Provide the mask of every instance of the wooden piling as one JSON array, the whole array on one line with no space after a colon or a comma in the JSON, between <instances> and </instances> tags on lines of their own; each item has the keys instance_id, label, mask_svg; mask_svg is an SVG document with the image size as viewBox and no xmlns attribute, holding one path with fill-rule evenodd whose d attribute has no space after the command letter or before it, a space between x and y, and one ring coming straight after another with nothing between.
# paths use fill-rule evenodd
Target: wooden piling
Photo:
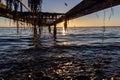
<instances>
[{"instance_id":1,"label":"wooden piling","mask_svg":"<svg viewBox=\"0 0 120 80\"><path fill-rule=\"evenodd\" d=\"M41 26L48 26L49 32L50 34L51 32L51 27L47 25L54 25L53 36L55 41L56 40L57 32L56 24L57 24L64 21L64 28L66 32L67 28L67 21L70 20L80 17L90 14L94 12L96 12L104 9L109 8L113 6L116 6L120 4L120 0L93 0L95 1L91 0L90 1L88 0L84 0L70 10L66 13L57 13L41 12L41 1L43 0L36 0L36 2L33 0L28 0L28 1L27 5L23 0L5 0L6 2L6 4L4 4L3 5L2 0L0 0L0 16L5 17L11 19L13 19L15 21L19 21L26 22L28 25L29 23L34 25L33 30L34 28L34 33L33 31L34 37L37 37L38 33L37 35L37 28L39 27L39 35L41 32L42 28ZM22 6L23 6L30 12L22 11L22 10ZM38 24L36 23L38 22L40 21L40 23ZM13 10L13 6L14 8L16 10ZM20 12L19 10L20 8ZM40 24L40 28L39 25Z\"/></svg>"},{"instance_id":2,"label":"wooden piling","mask_svg":"<svg viewBox=\"0 0 120 80\"><path fill-rule=\"evenodd\" d=\"M37 38L37 28L35 24L34 27L34 38Z\"/></svg>"},{"instance_id":3,"label":"wooden piling","mask_svg":"<svg viewBox=\"0 0 120 80\"><path fill-rule=\"evenodd\" d=\"M54 30L53 34L54 40L55 42L57 38L57 28L55 23L54 25L54 29L53 32Z\"/></svg>"},{"instance_id":4,"label":"wooden piling","mask_svg":"<svg viewBox=\"0 0 120 80\"><path fill-rule=\"evenodd\" d=\"M39 32L39 38L40 38L42 34L43 26L39 26L38 28Z\"/></svg>"},{"instance_id":5,"label":"wooden piling","mask_svg":"<svg viewBox=\"0 0 120 80\"><path fill-rule=\"evenodd\" d=\"M48 29L50 35L51 33L51 26L49 24Z\"/></svg>"},{"instance_id":6,"label":"wooden piling","mask_svg":"<svg viewBox=\"0 0 120 80\"><path fill-rule=\"evenodd\" d=\"M64 28L66 32L67 29L67 19L65 17Z\"/></svg>"},{"instance_id":7,"label":"wooden piling","mask_svg":"<svg viewBox=\"0 0 120 80\"><path fill-rule=\"evenodd\" d=\"M20 5L20 11L23 12L23 8L21 2Z\"/></svg>"},{"instance_id":8,"label":"wooden piling","mask_svg":"<svg viewBox=\"0 0 120 80\"><path fill-rule=\"evenodd\" d=\"M17 26L17 34L19 34L19 22L18 21L16 22Z\"/></svg>"},{"instance_id":9,"label":"wooden piling","mask_svg":"<svg viewBox=\"0 0 120 80\"><path fill-rule=\"evenodd\" d=\"M41 21L42 23L41 19L38 20L38 24L39 34L39 39L41 36L42 32L42 28Z\"/></svg>"},{"instance_id":10,"label":"wooden piling","mask_svg":"<svg viewBox=\"0 0 120 80\"><path fill-rule=\"evenodd\" d=\"M34 39L34 47L38 47L37 38L38 38L37 35L37 28L35 24L33 30L34 28L34 37L33 35Z\"/></svg>"}]
</instances>

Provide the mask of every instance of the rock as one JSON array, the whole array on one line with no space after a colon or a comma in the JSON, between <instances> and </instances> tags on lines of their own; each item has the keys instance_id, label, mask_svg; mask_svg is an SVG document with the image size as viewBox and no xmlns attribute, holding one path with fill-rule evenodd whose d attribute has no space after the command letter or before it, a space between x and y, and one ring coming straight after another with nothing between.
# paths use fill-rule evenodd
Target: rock
<instances>
[{"instance_id":1,"label":"rock","mask_svg":"<svg viewBox=\"0 0 120 80\"><path fill-rule=\"evenodd\" d=\"M40 80L53 80L49 77L44 77Z\"/></svg>"},{"instance_id":2,"label":"rock","mask_svg":"<svg viewBox=\"0 0 120 80\"><path fill-rule=\"evenodd\" d=\"M88 76L78 76L74 79L77 80L90 80L90 77Z\"/></svg>"}]
</instances>

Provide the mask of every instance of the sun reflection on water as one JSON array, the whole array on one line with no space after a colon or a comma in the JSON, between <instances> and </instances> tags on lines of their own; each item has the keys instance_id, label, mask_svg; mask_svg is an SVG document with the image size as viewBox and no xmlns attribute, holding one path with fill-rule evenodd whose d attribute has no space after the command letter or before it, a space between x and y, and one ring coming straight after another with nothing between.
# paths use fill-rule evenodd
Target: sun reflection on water
<instances>
[{"instance_id":1,"label":"sun reflection on water","mask_svg":"<svg viewBox=\"0 0 120 80\"><path fill-rule=\"evenodd\" d=\"M64 26L62 29L62 35L66 35L66 32Z\"/></svg>"}]
</instances>

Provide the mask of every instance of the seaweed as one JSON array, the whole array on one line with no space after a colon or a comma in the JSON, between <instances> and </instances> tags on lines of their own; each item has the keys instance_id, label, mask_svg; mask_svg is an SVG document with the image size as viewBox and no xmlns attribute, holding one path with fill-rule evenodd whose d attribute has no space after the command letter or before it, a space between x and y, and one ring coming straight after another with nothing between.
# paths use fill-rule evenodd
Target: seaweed
<instances>
[{"instance_id":1,"label":"seaweed","mask_svg":"<svg viewBox=\"0 0 120 80\"><path fill-rule=\"evenodd\" d=\"M31 14L27 13L24 14L23 10L23 6L21 2L22 1L16 0L6 0L6 5L8 9L10 9L12 10L8 13L12 14L13 19L14 23L16 23L17 28L17 32L18 32L19 26L19 21L25 22L27 25L32 24L33 25L33 29L37 28L35 29L37 29L38 26L39 28L39 34L40 34L42 29L40 29L42 20L41 19L41 10L42 0L28 0L28 3L25 5L28 5L30 8L32 12L29 13ZM38 33L34 34L34 35L38 35L36 34ZM20 11L20 15L19 13Z\"/></svg>"}]
</instances>

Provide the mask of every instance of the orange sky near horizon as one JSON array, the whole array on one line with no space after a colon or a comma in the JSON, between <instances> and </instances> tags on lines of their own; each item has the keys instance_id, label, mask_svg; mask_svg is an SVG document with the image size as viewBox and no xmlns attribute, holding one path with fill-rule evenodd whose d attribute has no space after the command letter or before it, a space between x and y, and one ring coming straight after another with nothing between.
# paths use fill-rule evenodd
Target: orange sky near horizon
<instances>
[{"instance_id":1,"label":"orange sky near horizon","mask_svg":"<svg viewBox=\"0 0 120 80\"><path fill-rule=\"evenodd\" d=\"M107 9L94 13L88 15L72 20L68 21L68 27L90 27L88 26L92 27L90 26L94 27L95 25L95 27L99 26L103 26L104 24L104 16L105 18L105 25L108 26L120 26L120 17L119 19L120 15L120 5L118 6L112 7L112 10L111 9L111 8ZM65 13L66 12L76 5L81 1L83 0L73 0L75 1L71 0L50 0L52 1L48 0L43 0L42 11L46 12L46 11L50 12L48 11L57 12L61 12ZM16 26L13 22L11 19L11 23L10 25L10 20L5 18L0 17L0 27L11 27ZM63 27L63 23L57 25L59 28L60 26ZM68 5L67 7L64 5L65 1ZM105 17L104 14L104 10L105 12ZM53 7L53 3L55 3L54 5ZM111 19L110 17L111 15ZM55 6L57 7L54 7ZM113 10L113 13L112 11Z\"/></svg>"},{"instance_id":2,"label":"orange sky near horizon","mask_svg":"<svg viewBox=\"0 0 120 80\"><path fill-rule=\"evenodd\" d=\"M105 17L105 22L105 26L120 26L120 21L119 23L120 19L119 17L120 15L120 8L119 10L120 6L115 6L117 7L113 7L114 11L114 14L111 15L112 12L111 13L111 8L94 13L81 17L73 20L68 21L68 27L90 27L88 26L92 27L91 26L93 27L96 26L94 27L99 26L103 26L104 24L104 17ZM0 17L0 27L11 27L16 26L14 22L13 24L13 22L11 19L11 23L10 25L10 20L5 18ZM61 27L59 26L63 27L63 23L61 23L56 26ZM104 16L104 12L105 10L105 15L106 16ZM98 16L96 16L97 13ZM110 17L111 16L111 19Z\"/></svg>"}]
</instances>

